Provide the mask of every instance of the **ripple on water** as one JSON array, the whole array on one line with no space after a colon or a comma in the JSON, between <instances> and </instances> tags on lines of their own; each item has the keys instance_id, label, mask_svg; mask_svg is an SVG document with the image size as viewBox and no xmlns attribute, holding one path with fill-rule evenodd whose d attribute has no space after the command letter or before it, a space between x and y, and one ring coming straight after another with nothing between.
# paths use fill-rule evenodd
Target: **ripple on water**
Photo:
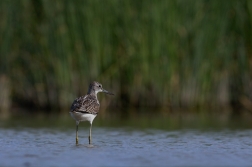
<instances>
[{"instance_id":1,"label":"ripple on water","mask_svg":"<svg viewBox=\"0 0 252 167\"><path fill-rule=\"evenodd\" d=\"M55 129L0 129L0 150L0 166L34 166L38 164L46 166L138 166L165 166L168 164L172 166L177 165L195 166L193 165L203 166L207 165L214 166L218 165L229 166L245 166L252 164L252 140L252 130L230 131L226 130L222 131L201 131L191 130L171 131L149 130L151 129L139 130L132 130L121 128L95 128L93 131L93 147L88 146L88 129L83 128L79 133L79 145L75 146L75 130L70 130L62 131Z\"/></svg>"}]
</instances>

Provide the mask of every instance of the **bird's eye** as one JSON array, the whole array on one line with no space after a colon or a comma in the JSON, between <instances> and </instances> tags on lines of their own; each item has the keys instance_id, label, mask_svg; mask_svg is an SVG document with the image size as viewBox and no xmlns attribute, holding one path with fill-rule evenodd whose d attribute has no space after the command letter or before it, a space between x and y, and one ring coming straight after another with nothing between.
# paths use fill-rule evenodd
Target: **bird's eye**
<instances>
[{"instance_id":1,"label":"bird's eye","mask_svg":"<svg viewBox=\"0 0 252 167\"><path fill-rule=\"evenodd\" d=\"M101 85L98 86L101 87Z\"/></svg>"}]
</instances>

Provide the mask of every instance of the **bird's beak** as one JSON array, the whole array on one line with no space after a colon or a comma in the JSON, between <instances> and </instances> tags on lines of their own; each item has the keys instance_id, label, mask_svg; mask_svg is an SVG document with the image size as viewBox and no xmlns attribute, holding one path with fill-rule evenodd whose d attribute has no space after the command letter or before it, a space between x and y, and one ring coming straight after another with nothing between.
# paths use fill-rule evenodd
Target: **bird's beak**
<instances>
[{"instance_id":1,"label":"bird's beak","mask_svg":"<svg viewBox=\"0 0 252 167\"><path fill-rule=\"evenodd\" d=\"M110 95L114 95L114 94L104 89L103 89L102 93L103 92Z\"/></svg>"}]
</instances>

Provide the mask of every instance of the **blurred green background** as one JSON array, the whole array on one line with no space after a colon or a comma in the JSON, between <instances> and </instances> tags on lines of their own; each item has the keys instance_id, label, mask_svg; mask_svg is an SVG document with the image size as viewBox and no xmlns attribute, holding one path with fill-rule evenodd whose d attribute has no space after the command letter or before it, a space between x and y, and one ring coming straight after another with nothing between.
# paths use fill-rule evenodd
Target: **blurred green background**
<instances>
[{"instance_id":1,"label":"blurred green background","mask_svg":"<svg viewBox=\"0 0 252 167\"><path fill-rule=\"evenodd\" d=\"M0 0L0 107L2 115L21 109L30 110L34 112L41 110L48 113L62 113L68 111L71 104L76 97L86 94L90 82L94 80L102 83L104 88L116 94L114 97L99 95L104 112L109 108L124 111L131 108L135 108L134 112L144 111L148 109L168 113L174 110L185 109L185 113L198 110L223 112L227 109L235 114L252 113L252 0L246 0L109 0Z\"/></svg>"}]
</instances>

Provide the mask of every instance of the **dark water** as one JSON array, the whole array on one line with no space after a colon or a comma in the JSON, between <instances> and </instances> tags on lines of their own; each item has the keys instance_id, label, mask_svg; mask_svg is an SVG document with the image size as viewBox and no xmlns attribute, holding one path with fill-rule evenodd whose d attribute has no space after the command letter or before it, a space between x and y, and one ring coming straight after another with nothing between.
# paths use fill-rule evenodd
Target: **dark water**
<instances>
[{"instance_id":1,"label":"dark water","mask_svg":"<svg viewBox=\"0 0 252 167\"><path fill-rule=\"evenodd\" d=\"M235 130L221 129L223 130L206 130L208 131L186 129L180 130L135 129L133 128L109 128L93 127L93 143L94 147L88 147L88 130L86 125L80 126L79 137L79 145L75 146L75 129L53 128L0 128L0 166L67 166L65 167L74 166L252 166L252 130L247 129Z\"/></svg>"}]
</instances>

